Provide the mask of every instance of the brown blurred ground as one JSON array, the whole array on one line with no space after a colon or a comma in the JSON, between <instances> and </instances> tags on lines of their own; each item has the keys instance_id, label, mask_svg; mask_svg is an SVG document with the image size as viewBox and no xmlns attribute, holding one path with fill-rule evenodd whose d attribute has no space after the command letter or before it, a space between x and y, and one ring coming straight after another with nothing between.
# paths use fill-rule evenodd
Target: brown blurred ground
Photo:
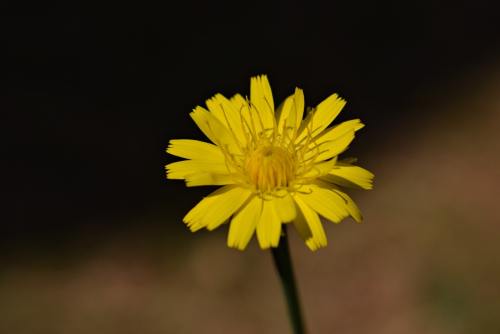
<instances>
[{"instance_id":1,"label":"brown blurred ground","mask_svg":"<svg viewBox=\"0 0 500 334\"><path fill-rule=\"evenodd\" d=\"M292 232L292 249L307 322L311 333L392 333L396 334L445 333L500 333L500 214L498 210L500 175L499 169L500 73L497 66L488 68L468 75L448 87L446 96L434 96L432 91L423 91L421 100L410 103L426 115L438 115L433 118L417 116L391 131L370 155L360 156L360 163L376 173L376 186L374 191L353 193L364 213L366 223L359 225L349 222L338 225L326 224L330 247L315 253L310 253ZM280 289L268 253L258 250L255 241L244 254L225 247L226 228L213 233L204 232L161 238L154 229L128 232L109 238L90 234L67 250L67 254L42 254L35 258L30 256L5 265L0 272L0 333L70 333L74 334L99 333L288 333L288 324ZM157 219L154 211L146 217L130 217L125 220ZM354 145L362 145L362 132Z\"/></svg>"}]
</instances>

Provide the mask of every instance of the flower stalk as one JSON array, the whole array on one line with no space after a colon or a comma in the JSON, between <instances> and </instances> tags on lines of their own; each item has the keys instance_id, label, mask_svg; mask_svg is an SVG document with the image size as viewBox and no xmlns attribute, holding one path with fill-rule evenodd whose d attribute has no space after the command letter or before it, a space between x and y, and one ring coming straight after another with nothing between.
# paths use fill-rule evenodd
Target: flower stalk
<instances>
[{"instance_id":1,"label":"flower stalk","mask_svg":"<svg viewBox=\"0 0 500 334\"><path fill-rule=\"evenodd\" d=\"M278 247L271 249L275 267L279 275L281 281L283 292L285 296L288 308L288 312L292 328L294 334L305 334L305 328L300 305L300 302L296 286L290 254L288 242L288 238L286 229L286 225L282 225L282 232Z\"/></svg>"}]
</instances>

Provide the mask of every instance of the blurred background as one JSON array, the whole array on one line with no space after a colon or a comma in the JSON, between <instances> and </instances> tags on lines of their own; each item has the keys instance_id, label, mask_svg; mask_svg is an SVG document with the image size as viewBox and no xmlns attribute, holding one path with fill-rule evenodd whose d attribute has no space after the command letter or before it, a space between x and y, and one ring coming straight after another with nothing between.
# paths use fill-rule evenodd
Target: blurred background
<instances>
[{"instance_id":1,"label":"blurred background","mask_svg":"<svg viewBox=\"0 0 500 334\"><path fill-rule=\"evenodd\" d=\"M375 190L350 192L364 213L365 223L325 224L329 247L313 253L291 232L292 255L310 333L500 333L500 214L498 210L500 175L498 128L500 121L500 5L495 1L423 1L413 2L392 1L266 2L143 2L94 5L76 2L26 4L10 1L0 4L0 34L2 51L0 104L2 119L2 208L0 242L0 333L28 334L79 333L289 333L285 307L269 253L259 250L255 239L244 253L225 247L227 225L214 232L190 233L181 221L185 213L212 188L186 189L182 182L164 179L164 164L176 160L164 152L170 138L202 138L187 113L214 94L248 93L250 75L268 73L276 102L285 98L297 85L305 90L306 104L312 107L334 91L349 101L338 121L360 117L366 124L345 156L358 156L360 164L376 173Z\"/></svg>"}]
</instances>

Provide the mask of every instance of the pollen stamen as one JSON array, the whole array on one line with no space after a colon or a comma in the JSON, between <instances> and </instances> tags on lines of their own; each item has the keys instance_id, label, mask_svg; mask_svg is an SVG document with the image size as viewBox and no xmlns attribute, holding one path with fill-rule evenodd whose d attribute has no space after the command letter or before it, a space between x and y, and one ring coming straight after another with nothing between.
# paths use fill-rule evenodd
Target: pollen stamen
<instances>
[{"instance_id":1,"label":"pollen stamen","mask_svg":"<svg viewBox=\"0 0 500 334\"><path fill-rule=\"evenodd\" d=\"M261 143L257 149L250 153L245 163L246 170L249 181L260 192L269 192L278 189L287 188L292 182L295 177L296 169L296 165L295 160L289 152L280 147L264 144L266 143Z\"/></svg>"}]
</instances>

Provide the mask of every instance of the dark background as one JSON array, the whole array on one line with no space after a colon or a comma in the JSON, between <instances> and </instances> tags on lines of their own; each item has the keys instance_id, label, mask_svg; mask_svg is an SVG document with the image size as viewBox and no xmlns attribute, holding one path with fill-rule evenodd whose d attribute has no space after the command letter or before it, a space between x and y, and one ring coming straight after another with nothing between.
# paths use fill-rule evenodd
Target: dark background
<instances>
[{"instance_id":1,"label":"dark background","mask_svg":"<svg viewBox=\"0 0 500 334\"><path fill-rule=\"evenodd\" d=\"M499 63L500 6L498 1L474 1L332 1L319 3L294 1L246 2L150 2L89 4L76 2L27 4L8 2L1 4L0 36L2 49L0 106L2 118L2 192L4 196L0 240L4 263L32 262L42 255L56 262L61 251L84 253L95 244L104 244L114 235L140 232L145 244L156 242L161 244L179 236L182 242L198 238L186 233L180 218L207 189L185 189L182 183L164 180L164 165L172 159L164 152L169 139L199 137L199 132L187 114L192 108L219 91L227 96L239 92L247 95L250 75L269 74L275 100L283 100L297 85L305 90L307 105L315 105L334 91L347 99L348 105L339 119L361 118L368 125L350 154L370 157L374 162L380 152L395 148L405 158L405 148L398 148L402 138L418 131L421 123L445 114L444 109L426 107L447 101L477 86L477 80L469 87L463 80L471 73L489 73L490 64ZM482 116L472 109L458 121L450 117L450 124Z\"/></svg>"},{"instance_id":2,"label":"dark background","mask_svg":"<svg viewBox=\"0 0 500 334\"><path fill-rule=\"evenodd\" d=\"M2 106L6 128L7 157L5 161L8 201L5 229L28 234L70 228L101 215L125 214L129 210L139 210L151 205L171 205L173 183L164 181L165 148L169 139L199 135L188 114L192 108L217 92L229 95L248 92L249 76L262 73L269 75L277 100L284 99L297 85L306 90L308 105L314 105L333 91L337 91L349 101L348 117L361 117L368 125L363 145L367 150L377 135L390 136L390 129L403 123L408 114L401 110L417 99L421 91L435 90L438 95L440 86L456 79L463 72L497 56L499 50L500 10L495 1L445 2L422 1L416 2L340 2L313 3L281 1L237 3L181 2L172 7L158 3L87 6L75 3L49 5L44 3L3 11L2 26L3 44Z\"/></svg>"}]
</instances>

